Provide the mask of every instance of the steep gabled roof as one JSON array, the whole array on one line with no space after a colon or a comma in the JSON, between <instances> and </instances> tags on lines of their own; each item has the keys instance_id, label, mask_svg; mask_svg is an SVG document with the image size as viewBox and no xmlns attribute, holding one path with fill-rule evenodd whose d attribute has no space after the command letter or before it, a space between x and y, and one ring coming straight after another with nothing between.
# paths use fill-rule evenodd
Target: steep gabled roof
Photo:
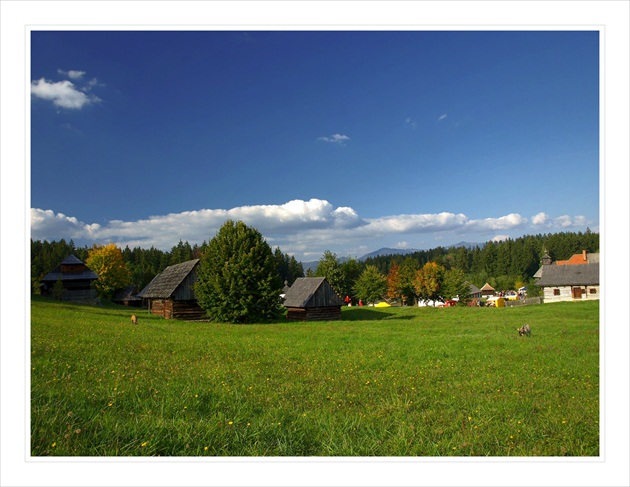
<instances>
[{"instance_id":1,"label":"steep gabled roof","mask_svg":"<svg viewBox=\"0 0 630 487\"><path fill-rule=\"evenodd\" d=\"M478 287L473 284L466 282L467 285L468 283L470 290L470 294L472 295L476 294L481 293L481 291Z\"/></svg>"},{"instance_id":2,"label":"steep gabled roof","mask_svg":"<svg viewBox=\"0 0 630 487\"><path fill-rule=\"evenodd\" d=\"M99 278L98 274L89 269L85 264L85 263L73 255L68 255L62 262L62 263L53 270L42 278L42 282L56 282L57 280L64 281L74 281L78 280L85 281L92 281ZM67 265L84 265L84 270L80 272L61 272L62 267Z\"/></svg>"},{"instance_id":3,"label":"steep gabled roof","mask_svg":"<svg viewBox=\"0 0 630 487\"><path fill-rule=\"evenodd\" d=\"M535 284L542 287L556 286L583 285L599 285L599 263L592 264L574 265L550 265L542 266L540 279Z\"/></svg>"},{"instance_id":4,"label":"steep gabled roof","mask_svg":"<svg viewBox=\"0 0 630 487\"><path fill-rule=\"evenodd\" d=\"M118 292L111 300L115 302L121 301L119 302L126 301L140 301L140 298L137 297L137 286L131 285L123 289Z\"/></svg>"},{"instance_id":5,"label":"steep gabled roof","mask_svg":"<svg viewBox=\"0 0 630 487\"><path fill-rule=\"evenodd\" d=\"M324 277L306 277L296 279L286 294L284 302L284 306L290 308L304 308L326 306L342 306L344 303Z\"/></svg>"},{"instance_id":6,"label":"steep gabled roof","mask_svg":"<svg viewBox=\"0 0 630 487\"><path fill-rule=\"evenodd\" d=\"M488 283L486 283L481 289L481 291L494 291L495 289Z\"/></svg>"},{"instance_id":7,"label":"steep gabled roof","mask_svg":"<svg viewBox=\"0 0 630 487\"><path fill-rule=\"evenodd\" d=\"M599 253L587 253L585 250L581 253L572 255L569 259L565 260L557 260L555 265L581 265L589 263L599 263Z\"/></svg>"},{"instance_id":8,"label":"steep gabled roof","mask_svg":"<svg viewBox=\"0 0 630 487\"><path fill-rule=\"evenodd\" d=\"M143 298L165 299L171 297L178 287L193 270L199 261L198 258L193 260L167 267L164 271L156 276L137 296Z\"/></svg>"}]
</instances>

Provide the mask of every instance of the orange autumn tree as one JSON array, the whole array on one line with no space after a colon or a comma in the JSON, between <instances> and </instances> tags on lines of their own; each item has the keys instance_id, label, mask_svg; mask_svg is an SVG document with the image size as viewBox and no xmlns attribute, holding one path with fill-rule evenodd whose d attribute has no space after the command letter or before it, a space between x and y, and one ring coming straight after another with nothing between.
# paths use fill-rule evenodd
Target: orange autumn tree
<instances>
[{"instance_id":1,"label":"orange autumn tree","mask_svg":"<svg viewBox=\"0 0 630 487\"><path fill-rule=\"evenodd\" d=\"M388 299L399 299L404 304L410 305L414 303L416 295L413 283L418 267L417 261L412 258L407 258L400 264L393 262L388 275L388 284L387 295Z\"/></svg>"},{"instance_id":2,"label":"orange autumn tree","mask_svg":"<svg viewBox=\"0 0 630 487\"><path fill-rule=\"evenodd\" d=\"M395 262L393 262L390 269L387 279L387 293L386 295L389 300L401 300L401 302L403 298L401 277L400 270L400 266Z\"/></svg>"},{"instance_id":3,"label":"orange autumn tree","mask_svg":"<svg viewBox=\"0 0 630 487\"><path fill-rule=\"evenodd\" d=\"M131 283L131 273L123 259L122 251L114 244L111 243L104 246L95 244L90 251L86 260L86 265L93 271L99 275L99 279L94 282L98 296L107 299L111 299L117 290L122 289Z\"/></svg>"}]
</instances>

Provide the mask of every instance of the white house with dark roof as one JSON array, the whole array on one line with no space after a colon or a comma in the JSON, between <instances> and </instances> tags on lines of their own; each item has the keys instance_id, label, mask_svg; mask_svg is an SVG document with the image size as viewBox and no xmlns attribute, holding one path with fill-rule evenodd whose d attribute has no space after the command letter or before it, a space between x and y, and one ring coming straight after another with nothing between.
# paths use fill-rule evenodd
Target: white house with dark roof
<instances>
[{"instance_id":1,"label":"white house with dark roof","mask_svg":"<svg viewBox=\"0 0 630 487\"><path fill-rule=\"evenodd\" d=\"M576 265L563 265L547 264L542 266L537 273L539 277L535 284L543 289L543 299L545 303L553 302L566 301L599 300L600 292L599 269L599 262Z\"/></svg>"}]
</instances>

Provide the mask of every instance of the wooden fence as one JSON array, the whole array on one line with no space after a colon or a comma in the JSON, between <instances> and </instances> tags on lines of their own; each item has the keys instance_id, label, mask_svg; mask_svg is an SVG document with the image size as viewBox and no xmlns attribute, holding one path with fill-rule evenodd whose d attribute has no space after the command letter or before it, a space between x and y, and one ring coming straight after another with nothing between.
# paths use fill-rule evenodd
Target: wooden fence
<instances>
[{"instance_id":1,"label":"wooden fence","mask_svg":"<svg viewBox=\"0 0 630 487\"><path fill-rule=\"evenodd\" d=\"M505 300L505 307L511 307L528 305L532 305L543 304L543 297L541 296L539 297L533 297L516 300L513 301L509 300Z\"/></svg>"}]
</instances>

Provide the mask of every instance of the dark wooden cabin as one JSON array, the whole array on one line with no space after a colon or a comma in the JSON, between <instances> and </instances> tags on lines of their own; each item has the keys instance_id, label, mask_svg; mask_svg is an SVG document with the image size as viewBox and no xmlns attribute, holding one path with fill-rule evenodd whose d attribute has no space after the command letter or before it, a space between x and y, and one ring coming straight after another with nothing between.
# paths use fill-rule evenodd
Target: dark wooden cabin
<instances>
[{"instance_id":1,"label":"dark wooden cabin","mask_svg":"<svg viewBox=\"0 0 630 487\"><path fill-rule=\"evenodd\" d=\"M62 294L58 297L65 301L87 302L96 301L96 291L92 286L92 282L98 279L98 275L87 267L85 263L73 255L69 255L52 271L43 277L41 281L41 293L44 295L52 295L55 284L60 281L63 288Z\"/></svg>"},{"instance_id":2,"label":"dark wooden cabin","mask_svg":"<svg viewBox=\"0 0 630 487\"><path fill-rule=\"evenodd\" d=\"M137 307L142 305L142 299L137 296L139 290L137 286L131 285L117 292L112 299L112 302L123 305L128 306L132 306Z\"/></svg>"},{"instance_id":3,"label":"dark wooden cabin","mask_svg":"<svg viewBox=\"0 0 630 487\"><path fill-rule=\"evenodd\" d=\"M310 321L322 321L337 320L341 319L341 308L344 304L343 301L324 277L306 277L296 279L292 286L287 290L283 304L287 309L287 318L291 320Z\"/></svg>"},{"instance_id":4,"label":"dark wooden cabin","mask_svg":"<svg viewBox=\"0 0 630 487\"><path fill-rule=\"evenodd\" d=\"M194 290L194 285L197 279L197 267L200 259L196 259L182 263L170 266L156 276L137 296L147 301L151 313L168 319L197 320L204 318L206 313L199 305Z\"/></svg>"}]
</instances>

